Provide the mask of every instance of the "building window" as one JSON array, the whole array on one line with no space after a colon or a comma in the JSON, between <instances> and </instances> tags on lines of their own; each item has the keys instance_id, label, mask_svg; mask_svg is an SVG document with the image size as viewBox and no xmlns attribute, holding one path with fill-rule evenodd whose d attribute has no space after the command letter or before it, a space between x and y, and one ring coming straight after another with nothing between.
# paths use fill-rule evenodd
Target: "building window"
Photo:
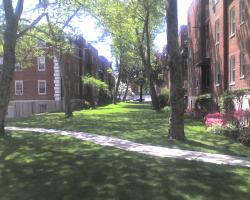
<instances>
[{"instance_id":1,"label":"building window","mask_svg":"<svg viewBox=\"0 0 250 200\"><path fill-rule=\"evenodd\" d=\"M244 78L246 74L245 71L245 57L244 59L245 56L243 52L241 52L240 55L240 78Z\"/></svg>"},{"instance_id":2,"label":"building window","mask_svg":"<svg viewBox=\"0 0 250 200\"><path fill-rule=\"evenodd\" d=\"M230 11L230 36L231 36L235 34L235 27L236 29L235 24L235 11L234 6Z\"/></svg>"},{"instance_id":3,"label":"building window","mask_svg":"<svg viewBox=\"0 0 250 200\"><path fill-rule=\"evenodd\" d=\"M236 66L235 56L231 56L230 59L230 83L233 84L235 83L235 79L236 73L235 64Z\"/></svg>"},{"instance_id":4,"label":"building window","mask_svg":"<svg viewBox=\"0 0 250 200\"><path fill-rule=\"evenodd\" d=\"M46 42L41 39L38 39L37 42L38 47L42 48L46 47Z\"/></svg>"},{"instance_id":5,"label":"building window","mask_svg":"<svg viewBox=\"0 0 250 200\"><path fill-rule=\"evenodd\" d=\"M0 71L2 71L3 67L3 57L0 57Z\"/></svg>"},{"instance_id":6,"label":"building window","mask_svg":"<svg viewBox=\"0 0 250 200\"><path fill-rule=\"evenodd\" d=\"M216 44L218 44L220 39L220 25L219 20L220 19L216 20L215 25L215 36Z\"/></svg>"},{"instance_id":7,"label":"building window","mask_svg":"<svg viewBox=\"0 0 250 200\"><path fill-rule=\"evenodd\" d=\"M196 86L198 89L199 85L199 81L200 80L196 79Z\"/></svg>"},{"instance_id":8,"label":"building window","mask_svg":"<svg viewBox=\"0 0 250 200\"><path fill-rule=\"evenodd\" d=\"M22 69L22 67L20 63L16 63L15 66L15 71L21 71Z\"/></svg>"},{"instance_id":9,"label":"building window","mask_svg":"<svg viewBox=\"0 0 250 200\"><path fill-rule=\"evenodd\" d=\"M240 0L240 24L244 23L245 21L245 13L246 11L245 4L244 0Z\"/></svg>"},{"instance_id":10,"label":"building window","mask_svg":"<svg viewBox=\"0 0 250 200\"><path fill-rule=\"evenodd\" d=\"M23 95L23 80L16 80L15 83L15 95Z\"/></svg>"},{"instance_id":11,"label":"building window","mask_svg":"<svg viewBox=\"0 0 250 200\"><path fill-rule=\"evenodd\" d=\"M38 94L41 95L46 95L46 80L38 80Z\"/></svg>"},{"instance_id":12,"label":"building window","mask_svg":"<svg viewBox=\"0 0 250 200\"><path fill-rule=\"evenodd\" d=\"M219 85L221 80L220 66L220 63L216 63L215 68L216 66L215 73L215 79L216 85Z\"/></svg>"},{"instance_id":13,"label":"building window","mask_svg":"<svg viewBox=\"0 0 250 200\"><path fill-rule=\"evenodd\" d=\"M39 104L38 107L38 111L39 113L43 113L47 112L47 105L45 104Z\"/></svg>"},{"instance_id":14,"label":"building window","mask_svg":"<svg viewBox=\"0 0 250 200\"><path fill-rule=\"evenodd\" d=\"M38 71L45 71L45 67L46 63L45 61L45 57L44 56L42 57L38 57L37 60L38 67Z\"/></svg>"}]
</instances>

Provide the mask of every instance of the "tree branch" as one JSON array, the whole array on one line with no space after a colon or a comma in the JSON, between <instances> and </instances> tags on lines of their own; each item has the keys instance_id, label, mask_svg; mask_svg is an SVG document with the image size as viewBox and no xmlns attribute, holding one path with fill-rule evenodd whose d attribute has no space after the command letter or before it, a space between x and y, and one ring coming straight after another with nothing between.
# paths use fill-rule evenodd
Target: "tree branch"
<instances>
[{"instance_id":1,"label":"tree branch","mask_svg":"<svg viewBox=\"0 0 250 200\"><path fill-rule=\"evenodd\" d=\"M18 0L15 10L15 17L17 21L19 20L23 11L23 6L24 0Z\"/></svg>"},{"instance_id":2,"label":"tree branch","mask_svg":"<svg viewBox=\"0 0 250 200\"><path fill-rule=\"evenodd\" d=\"M75 12L74 10L74 12L66 21L63 25L62 30L63 30L67 27L69 23L76 15L80 9L79 7Z\"/></svg>"},{"instance_id":3,"label":"tree branch","mask_svg":"<svg viewBox=\"0 0 250 200\"><path fill-rule=\"evenodd\" d=\"M47 14L45 13L44 13L38 17L36 18L38 19L36 19L26 28L18 33L17 38L20 38L21 37L27 32L31 29L38 23L39 23L39 21Z\"/></svg>"}]
</instances>

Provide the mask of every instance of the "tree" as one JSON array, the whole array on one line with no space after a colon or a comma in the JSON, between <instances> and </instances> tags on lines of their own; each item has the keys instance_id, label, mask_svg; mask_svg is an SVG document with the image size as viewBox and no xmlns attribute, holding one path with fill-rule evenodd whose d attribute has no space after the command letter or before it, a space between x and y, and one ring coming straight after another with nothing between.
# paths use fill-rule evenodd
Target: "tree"
<instances>
[{"instance_id":1,"label":"tree","mask_svg":"<svg viewBox=\"0 0 250 200\"><path fill-rule=\"evenodd\" d=\"M36 19L31 23L25 26L23 30L20 25L20 21L23 9L24 0L18 0L15 9L14 8L11 0L3 0L4 21L1 25L3 28L3 37L0 36L0 40L3 39L3 69L0 78L0 131L0 135L5 135L4 127L5 121L5 117L8 107L10 92L11 88L11 84L13 77L15 67L15 63L16 57L15 58L17 40L21 38L26 32L34 27L41 19L45 15L43 13Z\"/></svg>"},{"instance_id":2,"label":"tree","mask_svg":"<svg viewBox=\"0 0 250 200\"><path fill-rule=\"evenodd\" d=\"M177 0L168 0L166 9L167 17L166 19L167 23L167 41L168 63L170 71L170 83L171 81L170 90L170 108L171 106L170 123L169 138L180 140L185 140L184 127L184 90L182 86L183 81L182 80L181 56L180 54L178 40L178 29L177 6Z\"/></svg>"}]
</instances>

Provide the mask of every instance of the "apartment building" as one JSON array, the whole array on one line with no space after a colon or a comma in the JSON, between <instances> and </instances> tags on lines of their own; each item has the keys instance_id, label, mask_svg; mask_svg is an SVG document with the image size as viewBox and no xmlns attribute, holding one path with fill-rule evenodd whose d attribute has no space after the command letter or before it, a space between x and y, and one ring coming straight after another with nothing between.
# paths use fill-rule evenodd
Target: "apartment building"
<instances>
[{"instance_id":1,"label":"apartment building","mask_svg":"<svg viewBox=\"0 0 250 200\"><path fill-rule=\"evenodd\" d=\"M211 93L216 104L220 95L227 90L235 90L250 89L250 75L249 71L250 67L250 15L249 17L250 4L250 0L193 0L188 12L188 81L188 108L194 108L196 98L202 94ZM244 108L247 109L249 108L248 102L249 96L245 96Z\"/></svg>"},{"instance_id":2,"label":"apartment building","mask_svg":"<svg viewBox=\"0 0 250 200\"><path fill-rule=\"evenodd\" d=\"M29 67L24 66L18 63L15 66L15 70L10 97L10 101L8 109L7 118L27 117L34 114L48 112L63 111L63 95L61 71L57 58L54 55L54 49L46 44L39 41L40 48L46 52L44 55L33 58L32 63ZM98 51L94 47L87 45L84 38L80 37L72 42L73 49L72 53L66 53L62 56L66 63L65 74L66 77L69 82L72 109L78 109L82 107L85 100L88 99L88 94L86 94L86 86L83 85L82 81L82 77L90 70L93 76L97 77L98 66L99 58L95 56L98 55ZM0 57L0 74L3 60L2 57ZM110 68L111 64L107 62L102 64L105 65Z\"/></svg>"}]
</instances>

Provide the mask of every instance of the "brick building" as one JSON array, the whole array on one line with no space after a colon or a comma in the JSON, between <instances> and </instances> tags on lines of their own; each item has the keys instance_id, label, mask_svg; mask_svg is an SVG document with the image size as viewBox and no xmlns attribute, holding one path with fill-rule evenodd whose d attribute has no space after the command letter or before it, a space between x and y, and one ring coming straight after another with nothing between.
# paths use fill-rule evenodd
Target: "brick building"
<instances>
[{"instance_id":1,"label":"brick building","mask_svg":"<svg viewBox=\"0 0 250 200\"><path fill-rule=\"evenodd\" d=\"M23 66L19 64L16 64L14 76L12 84L12 90L10 96L10 101L8 109L7 118L22 117L26 117L38 113L59 111L63 111L63 96L61 70L58 61L54 55L53 48L48 46L44 43L39 43L40 47L47 53L45 55L33 58L32 65L28 67ZM85 40L80 37L72 42L73 52L63 55L63 59L67 61L65 77L70 81L70 92L72 107L74 109L81 108L84 100L88 99L88 95L86 92L86 86L83 85L82 78L89 70L92 75L98 78L98 65L99 61L98 52L94 47L87 45ZM106 64L102 62L102 67L111 67L111 64L107 60ZM2 61L2 57L0 57L0 72L1 74ZM106 82L113 80L110 78L106 78ZM108 77L104 72L103 76ZM104 61L104 58L100 59Z\"/></svg>"},{"instance_id":2,"label":"brick building","mask_svg":"<svg viewBox=\"0 0 250 200\"><path fill-rule=\"evenodd\" d=\"M189 108L194 108L196 98L202 94L211 93L214 98L215 102L218 102L218 97L227 90L235 90L250 89L250 12L250 0L193 0L188 12L188 95L188 103ZM249 97L245 96L244 108L249 108L248 101Z\"/></svg>"}]
</instances>

